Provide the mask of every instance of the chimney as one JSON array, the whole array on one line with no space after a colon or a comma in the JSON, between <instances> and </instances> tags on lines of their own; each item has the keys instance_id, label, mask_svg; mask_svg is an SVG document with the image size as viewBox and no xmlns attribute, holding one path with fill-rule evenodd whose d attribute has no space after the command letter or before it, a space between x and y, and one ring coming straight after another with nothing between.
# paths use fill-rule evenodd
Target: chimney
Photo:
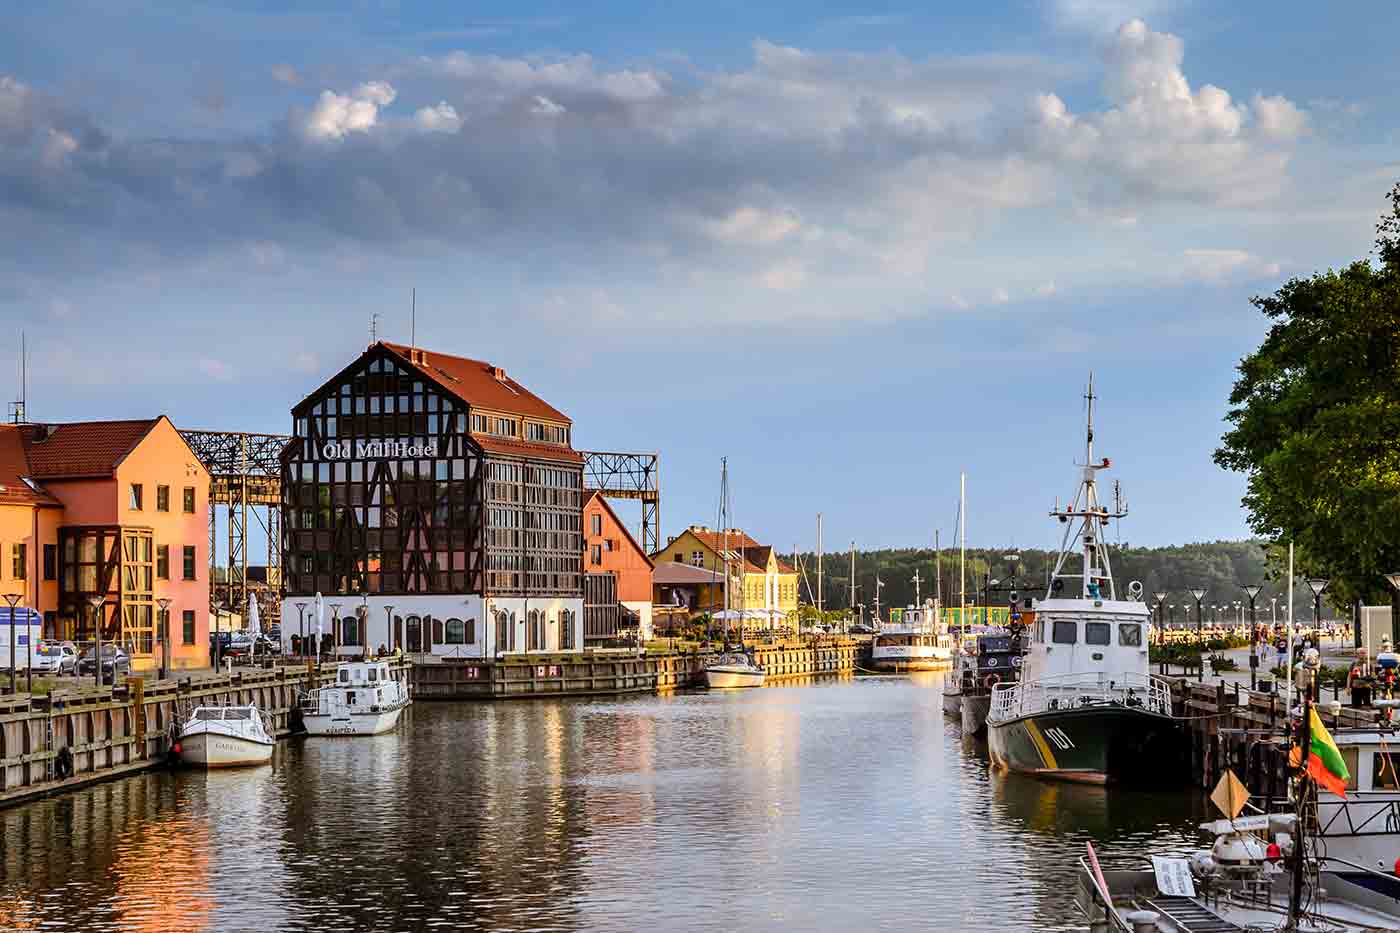
<instances>
[{"instance_id":1,"label":"chimney","mask_svg":"<svg viewBox=\"0 0 1400 933\"><path fill-rule=\"evenodd\" d=\"M502 382L506 381L506 374L503 368L496 366L492 366L492 373L495 379Z\"/></svg>"}]
</instances>

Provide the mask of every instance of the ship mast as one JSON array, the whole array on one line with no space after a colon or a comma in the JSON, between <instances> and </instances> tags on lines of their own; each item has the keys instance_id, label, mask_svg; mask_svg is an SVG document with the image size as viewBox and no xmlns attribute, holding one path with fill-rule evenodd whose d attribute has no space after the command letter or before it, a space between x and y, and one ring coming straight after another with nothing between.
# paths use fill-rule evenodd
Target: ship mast
<instances>
[{"instance_id":1,"label":"ship mast","mask_svg":"<svg viewBox=\"0 0 1400 933\"><path fill-rule=\"evenodd\" d=\"M1062 509L1057 502L1049 514L1065 525L1060 551L1051 579L1047 598L1055 598L1055 580L1078 579L1080 583L1079 597L1084 599L1097 598L1117 599L1110 557L1102 535L1110 520L1126 516L1127 510L1115 486L1113 509L1101 504L1098 495L1096 477L1098 471L1110 468L1112 462L1106 457L1095 463L1093 449L1093 411L1095 399L1091 373L1085 398L1087 404L1085 460L1081 465L1081 482L1072 500ZM1076 552L1080 560L1080 573L1072 573L1071 562ZM1071 547L1071 534L1079 535L1076 545Z\"/></svg>"}]
</instances>

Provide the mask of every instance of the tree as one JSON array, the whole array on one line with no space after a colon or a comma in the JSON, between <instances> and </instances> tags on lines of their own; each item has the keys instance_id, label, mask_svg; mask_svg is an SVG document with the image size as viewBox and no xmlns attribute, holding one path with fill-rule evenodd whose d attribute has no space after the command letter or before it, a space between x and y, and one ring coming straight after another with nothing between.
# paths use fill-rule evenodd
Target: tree
<instances>
[{"instance_id":1,"label":"tree","mask_svg":"<svg viewBox=\"0 0 1400 933\"><path fill-rule=\"evenodd\" d=\"M1290 280L1271 296L1253 298L1252 303L1274 322L1260 347L1240 362L1226 420L1231 424L1213 458L1220 466L1247 474L1248 486L1244 501L1254 531L1275 544L1295 543L1303 573L1329 577L1334 604L1388 597L1389 588L1381 574L1400 570L1400 188L1398 184L1390 194L1391 212L1378 224L1377 262L1361 259L1341 269Z\"/></svg>"}]
</instances>

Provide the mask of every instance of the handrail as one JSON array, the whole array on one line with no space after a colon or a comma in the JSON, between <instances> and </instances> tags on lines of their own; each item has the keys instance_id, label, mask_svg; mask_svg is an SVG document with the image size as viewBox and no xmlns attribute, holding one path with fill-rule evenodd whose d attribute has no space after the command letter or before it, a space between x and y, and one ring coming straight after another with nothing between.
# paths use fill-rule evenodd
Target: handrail
<instances>
[{"instance_id":1,"label":"handrail","mask_svg":"<svg viewBox=\"0 0 1400 933\"><path fill-rule=\"evenodd\" d=\"M1098 880L1088 863L1086 856L1080 856L1078 860L1083 874L1088 877L1092 884L1094 891L1104 903L1106 920L1111 923L1114 929L1128 933L1133 933L1132 928L1113 905L1110 893L1100 887Z\"/></svg>"},{"instance_id":2,"label":"handrail","mask_svg":"<svg viewBox=\"0 0 1400 933\"><path fill-rule=\"evenodd\" d=\"M1089 680L1091 673L1059 675L1028 682L998 684L993 689L990 717L994 722L1053 708L1060 708L1060 699L1065 699L1069 709L1102 703L1128 705L1130 700L1138 699L1148 711L1169 715L1172 707L1170 687L1166 682L1149 674L1129 673L1118 675L1111 680Z\"/></svg>"}]
</instances>

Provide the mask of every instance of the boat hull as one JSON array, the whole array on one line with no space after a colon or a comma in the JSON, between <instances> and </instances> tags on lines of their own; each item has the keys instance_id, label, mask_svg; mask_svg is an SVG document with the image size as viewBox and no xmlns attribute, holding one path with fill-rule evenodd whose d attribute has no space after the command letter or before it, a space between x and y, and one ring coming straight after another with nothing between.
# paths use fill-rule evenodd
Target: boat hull
<instances>
[{"instance_id":1,"label":"boat hull","mask_svg":"<svg viewBox=\"0 0 1400 933\"><path fill-rule=\"evenodd\" d=\"M899 673L922 671L947 670L951 667L951 656L946 653L941 654L933 653L913 656L906 654L881 655L878 651L872 655L871 664L873 669L880 672Z\"/></svg>"},{"instance_id":2,"label":"boat hull","mask_svg":"<svg viewBox=\"0 0 1400 933\"><path fill-rule=\"evenodd\" d=\"M963 735L981 735L987 730L987 717L990 710L990 694L964 694L960 706L960 715Z\"/></svg>"},{"instance_id":3,"label":"boat hull","mask_svg":"<svg viewBox=\"0 0 1400 933\"><path fill-rule=\"evenodd\" d=\"M382 734L391 730L396 726L404 707L398 707L377 712L358 712L348 715L338 716L331 714L303 713L303 725L308 735L315 736L366 736Z\"/></svg>"},{"instance_id":4,"label":"boat hull","mask_svg":"<svg viewBox=\"0 0 1400 933\"><path fill-rule=\"evenodd\" d=\"M268 763L271 759L274 745L236 736L207 732L183 735L180 739L180 757L182 762L196 767L217 768L254 766Z\"/></svg>"},{"instance_id":5,"label":"boat hull","mask_svg":"<svg viewBox=\"0 0 1400 933\"><path fill-rule=\"evenodd\" d=\"M764 671L755 671L717 667L706 668L704 674L706 686L712 689L724 689L762 687L765 683L766 675Z\"/></svg>"},{"instance_id":6,"label":"boat hull","mask_svg":"<svg viewBox=\"0 0 1400 933\"><path fill-rule=\"evenodd\" d=\"M1187 760L1182 724L1165 715L1117 705L1098 705L1073 709L1050 710L1001 722L988 722L988 746L994 766L1046 778L1094 784L1120 784L1134 786L1176 786L1184 777L1183 768Z\"/></svg>"},{"instance_id":7,"label":"boat hull","mask_svg":"<svg viewBox=\"0 0 1400 933\"><path fill-rule=\"evenodd\" d=\"M960 716L961 712L961 707L964 696L962 693L949 693L945 692L943 695L943 708L945 714L954 717Z\"/></svg>"}]
</instances>

